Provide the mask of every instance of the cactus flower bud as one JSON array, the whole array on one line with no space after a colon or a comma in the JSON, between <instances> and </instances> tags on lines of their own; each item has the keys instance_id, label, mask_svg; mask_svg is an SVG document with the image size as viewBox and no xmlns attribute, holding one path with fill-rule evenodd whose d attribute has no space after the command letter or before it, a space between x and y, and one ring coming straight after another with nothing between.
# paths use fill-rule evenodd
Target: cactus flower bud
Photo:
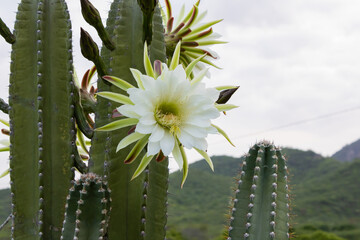
<instances>
[{"instance_id":1,"label":"cactus flower bud","mask_svg":"<svg viewBox=\"0 0 360 240\"><path fill-rule=\"evenodd\" d=\"M12 34L10 30L2 20L0 17L0 35L3 36L6 41L11 44L15 43L16 40L14 35Z\"/></svg>"},{"instance_id":2,"label":"cactus flower bud","mask_svg":"<svg viewBox=\"0 0 360 240\"><path fill-rule=\"evenodd\" d=\"M221 91L218 99L216 102L218 104L224 104L228 102L228 101L232 96L238 89L240 87L236 87L234 88L228 89Z\"/></svg>"},{"instance_id":3,"label":"cactus flower bud","mask_svg":"<svg viewBox=\"0 0 360 240\"><path fill-rule=\"evenodd\" d=\"M90 34L81 28L81 32L80 43L81 51L84 57L91 61L95 64L97 71L100 76L102 76L106 75L105 68L103 61L99 55L99 49L97 45L91 37Z\"/></svg>"},{"instance_id":4,"label":"cactus flower bud","mask_svg":"<svg viewBox=\"0 0 360 240\"><path fill-rule=\"evenodd\" d=\"M81 36L80 41L81 51L84 57L93 62L96 62L99 57L99 50L97 45L93 40L89 33L85 31L85 30L81 28Z\"/></svg>"},{"instance_id":5,"label":"cactus flower bud","mask_svg":"<svg viewBox=\"0 0 360 240\"><path fill-rule=\"evenodd\" d=\"M106 47L110 50L114 50L115 48L114 44L111 41L109 35L105 29L103 24L101 20L101 17L99 12L92 4L89 0L81 0L81 2L82 14L86 22L90 24L92 26L97 30L99 36Z\"/></svg>"}]
</instances>

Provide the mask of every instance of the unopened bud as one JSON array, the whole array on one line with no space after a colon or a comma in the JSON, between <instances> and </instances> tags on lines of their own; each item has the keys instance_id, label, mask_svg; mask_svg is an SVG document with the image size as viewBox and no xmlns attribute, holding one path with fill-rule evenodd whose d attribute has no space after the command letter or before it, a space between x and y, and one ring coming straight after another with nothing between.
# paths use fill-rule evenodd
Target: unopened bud
<instances>
[{"instance_id":1,"label":"unopened bud","mask_svg":"<svg viewBox=\"0 0 360 240\"><path fill-rule=\"evenodd\" d=\"M81 0L81 2L82 14L86 22L90 24L92 26L97 30L99 36L103 42L106 47L110 50L114 50L115 48L114 44L111 41L109 35L105 29L103 24L101 18L99 11L93 6L89 0Z\"/></svg>"},{"instance_id":2,"label":"unopened bud","mask_svg":"<svg viewBox=\"0 0 360 240\"><path fill-rule=\"evenodd\" d=\"M81 1L82 14L86 22L93 26L97 25L100 21L101 23L101 19L99 11L95 8L89 0L81 0L80 3Z\"/></svg>"},{"instance_id":3,"label":"unopened bud","mask_svg":"<svg viewBox=\"0 0 360 240\"><path fill-rule=\"evenodd\" d=\"M218 99L216 102L218 104L224 104L228 102L228 101L232 96L238 89L240 87L236 87L234 88L228 89L221 91Z\"/></svg>"},{"instance_id":4,"label":"unopened bud","mask_svg":"<svg viewBox=\"0 0 360 240\"><path fill-rule=\"evenodd\" d=\"M93 62L97 62L99 57L99 50L97 45L93 40L88 32L87 32L81 28L81 34L80 43L81 51L84 57Z\"/></svg>"},{"instance_id":5,"label":"unopened bud","mask_svg":"<svg viewBox=\"0 0 360 240\"><path fill-rule=\"evenodd\" d=\"M6 41L11 44L15 43L16 40L14 35L12 34L10 30L2 20L0 17L0 35L3 36Z\"/></svg>"}]
</instances>

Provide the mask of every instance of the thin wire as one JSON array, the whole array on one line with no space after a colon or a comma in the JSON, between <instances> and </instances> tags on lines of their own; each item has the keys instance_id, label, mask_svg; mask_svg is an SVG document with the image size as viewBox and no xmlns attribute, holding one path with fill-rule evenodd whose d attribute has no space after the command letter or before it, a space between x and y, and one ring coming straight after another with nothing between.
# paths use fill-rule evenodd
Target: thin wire
<instances>
[{"instance_id":1,"label":"thin wire","mask_svg":"<svg viewBox=\"0 0 360 240\"><path fill-rule=\"evenodd\" d=\"M265 133L280 129L281 129L298 125L314 121L322 119L326 119L334 116L350 112L360 109L360 106L356 106L351 108L345 109L338 111L322 115L317 116L312 118L304 119L299 121L293 122L286 124L270 128L256 132L251 133L243 135L238 136L232 139L237 139L244 138L252 136L256 136L256 135Z\"/></svg>"}]
</instances>

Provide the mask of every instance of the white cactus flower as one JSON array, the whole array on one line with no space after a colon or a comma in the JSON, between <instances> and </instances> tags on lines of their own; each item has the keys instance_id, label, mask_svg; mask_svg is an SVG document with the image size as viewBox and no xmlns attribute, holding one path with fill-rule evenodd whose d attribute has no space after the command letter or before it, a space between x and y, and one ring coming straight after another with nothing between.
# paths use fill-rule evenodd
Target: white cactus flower
<instances>
[{"instance_id":1,"label":"white cactus flower","mask_svg":"<svg viewBox=\"0 0 360 240\"><path fill-rule=\"evenodd\" d=\"M171 153L179 165L183 170L183 184L186 178L188 170L188 164L184 148L196 150L202 155L213 169L212 163L206 152L208 145L205 137L212 133L220 133L230 141L225 133L218 127L210 122L219 117L221 112L237 107L230 104L216 104L220 91L224 89L207 88L201 81L206 73L205 69L197 76L190 80L190 75L199 59L193 62L185 69L179 62L181 44L179 43L176 48L170 66L155 60L155 72L148 57L146 43L144 49L144 62L146 75L135 69L130 69L138 85L135 87L121 79L111 76L105 76L104 79L128 92L128 97L121 94L109 92L101 92L97 95L124 104L116 109L125 119L118 120L97 129L97 131L109 131L133 125L136 125L135 131L120 141L117 152L131 144L137 142L124 162L129 163L136 159L147 144L146 152L133 178L139 175L146 167L155 155L168 157Z\"/></svg>"}]
</instances>

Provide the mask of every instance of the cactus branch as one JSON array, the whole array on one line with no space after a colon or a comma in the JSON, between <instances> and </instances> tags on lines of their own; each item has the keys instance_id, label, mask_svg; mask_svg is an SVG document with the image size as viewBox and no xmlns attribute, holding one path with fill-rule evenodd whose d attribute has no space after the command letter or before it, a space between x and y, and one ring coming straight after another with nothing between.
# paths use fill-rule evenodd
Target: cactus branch
<instances>
[{"instance_id":1,"label":"cactus branch","mask_svg":"<svg viewBox=\"0 0 360 240\"><path fill-rule=\"evenodd\" d=\"M289 227L288 223L289 219L289 215L287 177L287 172L285 160L280 151L267 141L263 141L253 146L244 160L233 202L231 214L228 240L237 239L243 239L252 240L257 239L272 240L274 239L285 240L289 239Z\"/></svg>"},{"instance_id":2,"label":"cactus branch","mask_svg":"<svg viewBox=\"0 0 360 240\"><path fill-rule=\"evenodd\" d=\"M15 43L16 39L14 35L12 34L10 30L2 20L0 17L0 35L3 36L6 41L7 42L11 44Z\"/></svg>"},{"instance_id":3,"label":"cactus branch","mask_svg":"<svg viewBox=\"0 0 360 240\"><path fill-rule=\"evenodd\" d=\"M9 112L9 106L4 100L0 98L0 110L5 113L8 114Z\"/></svg>"}]
</instances>

